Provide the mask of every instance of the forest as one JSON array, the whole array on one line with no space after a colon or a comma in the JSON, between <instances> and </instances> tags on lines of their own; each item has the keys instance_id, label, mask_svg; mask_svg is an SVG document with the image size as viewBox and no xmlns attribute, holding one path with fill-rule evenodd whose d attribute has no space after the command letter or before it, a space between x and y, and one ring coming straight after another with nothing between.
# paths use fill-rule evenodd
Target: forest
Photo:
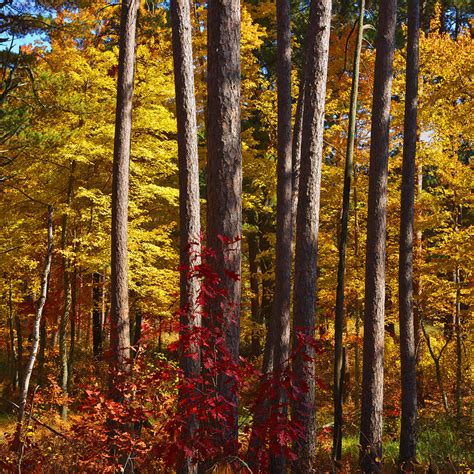
<instances>
[{"instance_id":1,"label":"forest","mask_svg":"<svg viewBox=\"0 0 474 474\"><path fill-rule=\"evenodd\" d=\"M0 471L7 473L277 473L470 473L474 468L473 268L474 42L474 8L468 0L123 0L0 0Z\"/></svg>"}]
</instances>

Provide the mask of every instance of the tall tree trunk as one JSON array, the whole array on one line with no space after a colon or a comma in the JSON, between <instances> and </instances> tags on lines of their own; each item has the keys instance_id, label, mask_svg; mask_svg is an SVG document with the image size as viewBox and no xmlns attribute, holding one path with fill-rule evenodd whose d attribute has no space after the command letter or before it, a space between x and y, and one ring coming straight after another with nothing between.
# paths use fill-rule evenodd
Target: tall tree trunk
<instances>
[{"instance_id":1,"label":"tall tree trunk","mask_svg":"<svg viewBox=\"0 0 474 474\"><path fill-rule=\"evenodd\" d=\"M272 408L275 412L276 418L284 430L288 416L288 397L284 383L289 361L290 331L291 277L292 249L292 110L291 83L291 43L290 0L277 0L277 81L278 123L277 138L278 142L277 183L276 251L275 294L273 310L274 314L274 354L273 371L276 394L275 404ZM277 437L272 437L271 441L272 445L270 452L270 468L273 473L286 471L286 457Z\"/></svg>"},{"instance_id":2,"label":"tall tree trunk","mask_svg":"<svg viewBox=\"0 0 474 474\"><path fill-rule=\"evenodd\" d=\"M180 366L186 379L195 381L200 373L200 349L198 344L190 343L189 336L196 328L201 326L201 313L198 301L200 282L196 277L192 277L190 271L194 265L200 265L200 217L198 145L193 64L191 15L189 0L171 0L171 8L175 87L178 136L180 206L180 321L181 330ZM197 463L193 462L192 457L182 452L178 459L177 471L184 474L197 472ZM183 440L192 446L190 442L199 426L197 416L189 416L181 433ZM180 404L188 407L194 394L180 390Z\"/></svg>"},{"instance_id":3,"label":"tall tree trunk","mask_svg":"<svg viewBox=\"0 0 474 474\"><path fill-rule=\"evenodd\" d=\"M96 272L92 274L92 324L93 354L94 358L99 359L102 357L103 345L103 335L102 312L102 286L101 275Z\"/></svg>"},{"instance_id":4,"label":"tall tree trunk","mask_svg":"<svg viewBox=\"0 0 474 474\"><path fill-rule=\"evenodd\" d=\"M72 296L70 266L70 260L67 256L68 246L69 208L72 202L73 193L74 175L76 165L76 161L72 161L70 171L66 201L68 207L62 217L61 246L63 254L62 260L63 274L64 307L59 322L59 338L60 360L60 368L59 385L62 391L63 397L67 398L68 380L68 362L67 339L67 331L70 315ZM61 409L61 416L63 421L67 419L68 407L64 400Z\"/></svg>"},{"instance_id":5,"label":"tall tree trunk","mask_svg":"<svg viewBox=\"0 0 474 474\"><path fill-rule=\"evenodd\" d=\"M360 437L361 454L360 461L363 472L381 472L382 446L384 333L385 290L386 218L390 110L393 58L395 38L397 0L387 0L380 3L378 26L372 111L368 209L368 218L366 252L364 336L363 357L362 406Z\"/></svg>"},{"instance_id":6,"label":"tall tree trunk","mask_svg":"<svg viewBox=\"0 0 474 474\"><path fill-rule=\"evenodd\" d=\"M414 231L414 214L416 159L417 127L418 79L419 61L419 0L408 0L408 34L406 76L406 88L402 179L400 227L399 278L399 305L402 409L401 422L399 462L404 469L413 467L416 460L417 405L416 350L413 305L413 253Z\"/></svg>"},{"instance_id":7,"label":"tall tree trunk","mask_svg":"<svg viewBox=\"0 0 474 474\"><path fill-rule=\"evenodd\" d=\"M40 294L36 304L36 309L32 332L32 345L30 354L24 372L24 376L21 382L18 415L17 440L20 441L21 437L22 426L24 418L30 382L39 347L40 331L40 326L44 307L47 298L49 277L51 266L53 247L53 207L48 205L47 241L47 248L44 266L41 279Z\"/></svg>"},{"instance_id":8,"label":"tall tree trunk","mask_svg":"<svg viewBox=\"0 0 474 474\"><path fill-rule=\"evenodd\" d=\"M242 215L241 197L242 189L242 164L240 110L240 0L209 0L208 5L208 149L207 184L207 245L216 252L214 262L215 268L220 278L222 289L226 291L226 300L219 296L210 303L209 312L211 319L220 319L231 361L237 365L239 357L240 312L241 281L233 275L241 275L241 249ZM230 403L229 423L222 427L222 445L226 454L233 455L237 454L238 442L237 382L235 375L228 375L221 373L218 378L218 393Z\"/></svg>"},{"instance_id":9,"label":"tall tree trunk","mask_svg":"<svg viewBox=\"0 0 474 474\"><path fill-rule=\"evenodd\" d=\"M139 0L123 0L121 10L118 74L113 167L112 198L111 295L111 319L110 346L111 350L110 367L110 387L111 397L117 401L121 401L122 397L116 383L117 372L126 377L130 370L130 348L128 266L128 210L129 176L132 120L132 109L134 81L135 47L136 24L139 5Z\"/></svg>"},{"instance_id":10,"label":"tall tree trunk","mask_svg":"<svg viewBox=\"0 0 474 474\"><path fill-rule=\"evenodd\" d=\"M333 396L334 406L333 453L333 459L341 460L342 450L343 397L343 382L344 378L343 367L343 340L344 318L344 302L346 255L350 201L351 182L353 170L353 160L356 123L359 71L364 26L365 0L361 0L359 7L359 18L357 39L354 54L349 119L344 181L341 227L339 247L338 277L336 296L335 321L335 347Z\"/></svg>"},{"instance_id":11,"label":"tall tree trunk","mask_svg":"<svg viewBox=\"0 0 474 474\"><path fill-rule=\"evenodd\" d=\"M292 221L293 237L295 236L297 208L298 202L299 177L300 173L301 153L302 130L304 109L304 98L305 94L304 81L304 71L300 80L297 104L295 113L295 117L292 140L292 182L293 180L292 189Z\"/></svg>"},{"instance_id":12,"label":"tall tree trunk","mask_svg":"<svg viewBox=\"0 0 474 474\"><path fill-rule=\"evenodd\" d=\"M315 355L314 346L305 338L313 338L315 334L316 286L321 173L323 146L324 116L331 16L331 0L312 0L310 10L310 18L307 36L305 66L305 92L301 155L301 167L297 216L295 260L295 279L293 333L293 348L295 352L293 367L295 385L301 390L292 402L292 420L301 425L302 436L295 446L297 457L295 465L295 472L311 472L311 459L315 453L316 426L315 409ZM304 336L305 340L301 340L300 335Z\"/></svg>"}]
</instances>

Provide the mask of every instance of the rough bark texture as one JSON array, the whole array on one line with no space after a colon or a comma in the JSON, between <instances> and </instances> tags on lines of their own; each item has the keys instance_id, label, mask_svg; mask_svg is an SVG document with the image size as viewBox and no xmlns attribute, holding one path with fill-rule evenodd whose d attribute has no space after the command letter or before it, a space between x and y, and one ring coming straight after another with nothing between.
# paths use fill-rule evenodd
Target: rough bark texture
<instances>
[{"instance_id":1,"label":"rough bark texture","mask_svg":"<svg viewBox=\"0 0 474 474\"><path fill-rule=\"evenodd\" d=\"M276 253L274 316L274 360L273 364L275 388L277 392L276 405L272 407L280 423L285 424L288 416L288 395L285 390L283 377L288 366L289 357L290 335L291 270L292 255L292 122L291 73L291 45L290 0L277 0L277 87L278 117L277 138L278 142L277 181ZM286 459L275 438L272 438L273 448L270 454L270 467L273 472L285 472Z\"/></svg>"},{"instance_id":2,"label":"rough bark texture","mask_svg":"<svg viewBox=\"0 0 474 474\"><path fill-rule=\"evenodd\" d=\"M315 409L315 380L314 347L305 341L300 347L300 339L298 333L313 338L315 329L317 255L320 200L320 189L323 141L325 100L331 16L331 0L312 0L310 10L310 21L307 36L305 70L305 91L298 206L297 211L297 226L295 258L295 277L293 335L293 345L296 352L293 368L296 386L308 388L300 393L292 403L292 419L302 426L302 439L297 442L295 448L298 459L295 463L295 472L311 472L311 459L315 451L316 428Z\"/></svg>"},{"instance_id":3,"label":"rough bark texture","mask_svg":"<svg viewBox=\"0 0 474 474\"><path fill-rule=\"evenodd\" d=\"M346 252L348 237L348 229L351 183L353 168L353 159L356 123L359 71L363 35L365 6L365 0L361 0L359 7L359 13L358 32L354 54L349 119L344 181L342 211L337 282L335 317L335 338L334 383L333 391L334 411L333 452L333 459L341 460L342 451L343 393L343 345L344 311Z\"/></svg>"},{"instance_id":4,"label":"rough bark texture","mask_svg":"<svg viewBox=\"0 0 474 474\"><path fill-rule=\"evenodd\" d=\"M180 205L180 264L181 268L180 279L180 304L181 312L180 321L182 336L184 336L195 328L201 326L201 313L198 302L200 287L199 279L188 277L189 269L200 263L200 219L198 147L192 47L192 30L190 12L190 4L188 0L171 0L171 7L175 88L178 137ZM191 379L200 375L200 348L195 344L188 347L181 347L180 366L185 377ZM179 457L177 469L179 473L197 473L197 465L190 457L183 454ZM197 417L190 417L186 422L182 435L185 440L191 439L198 426ZM189 404L185 399L189 394L180 393L180 402Z\"/></svg>"},{"instance_id":5,"label":"rough bark texture","mask_svg":"<svg viewBox=\"0 0 474 474\"><path fill-rule=\"evenodd\" d=\"M18 415L18 426L17 435L19 441L24 418L30 382L39 347L40 331L41 322L44 306L46 302L48 291L49 276L51 269L53 246L53 207L48 205L47 243L47 248L43 272L41 279L40 294L36 305L36 309L31 336L31 350L24 372L24 377L21 381Z\"/></svg>"},{"instance_id":6,"label":"rough bark texture","mask_svg":"<svg viewBox=\"0 0 474 474\"><path fill-rule=\"evenodd\" d=\"M300 172L302 131L304 108L304 97L305 93L304 82L304 77L302 77L300 81L297 105L296 108L294 126L292 140L292 178L293 182L292 187L292 221L293 237L295 234L297 209L298 201L299 178Z\"/></svg>"},{"instance_id":7,"label":"rough bark texture","mask_svg":"<svg viewBox=\"0 0 474 474\"><path fill-rule=\"evenodd\" d=\"M234 363L238 364L240 325L240 304L241 284L240 279L232 278L233 274L241 275L241 245L240 241L242 224L241 195L242 189L242 166L240 108L240 0L210 0L208 4L208 155L207 178L207 245L216 251L214 266L220 277L221 285L227 293L226 301L216 297L210 304L209 315L212 324L218 314L222 315L222 322L227 348ZM222 374L218 378L218 392L234 406L230 415L231 421L228 426L223 426L223 444L228 454L237 454L238 423L236 381L234 377Z\"/></svg>"},{"instance_id":8,"label":"rough bark texture","mask_svg":"<svg viewBox=\"0 0 474 474\"><path fill-rule=\"evenodd\" d=\"M136 24L139 5L139 0L123 0L122 4L120 26L119 55L114 149L112 195L112 217L111 278L111 324L110 337L111 357L110 361L111 375L110 385L112 398L120 400L121 396L114 383L115 374L119 372L125 375L130 372L130 347L128 265L128 204L129 182L130 155L132 120L132 108L134 80L135 46Z\"/></svg>"},{"instance_id":9,"label":"rough bark texture","mask_svg":"<svg viewBox=\"0 0 474 474\"><path fill-rule=\"evenodd\" d=\"M386 227L387 180L388 168L390 108L393 57L396 21L396 0L381 1L376 46L376 55L372 113L370 160L368 201L368 218L366 252L365 287L365 301L362 400L360 442L361 449L360 460L363 472L381 472L382 446L383 382L385 289Z\"/></svg>"},{"instance_id":10,"label":"rough bark texture","mask_svg":"<svg viewBox=\"0 0 474 474\"><path fill-rule=\"evenodd\" d=\"M404 132L401 201L400 232L399 273L399 302L401 378L402 405L399 460L402 467L407 467L416 461L417 390L416 367L417 368L413 305L413 253L414 231L414 216L417 128L417 109L419 57L419 0L408 0L408 34L406 76L406 88Z\"/></svg>"}]
</instances>

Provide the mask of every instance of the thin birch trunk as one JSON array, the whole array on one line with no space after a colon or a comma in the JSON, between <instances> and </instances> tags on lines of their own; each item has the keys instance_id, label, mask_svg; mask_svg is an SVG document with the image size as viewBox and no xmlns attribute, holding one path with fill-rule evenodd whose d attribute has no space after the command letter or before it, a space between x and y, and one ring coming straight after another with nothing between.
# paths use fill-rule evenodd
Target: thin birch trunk
<instances>
[{"instance_id":1,"label":"thin birch trunk","mask_svg":"<svg viewBox=\"0 0 474 474\"><path fill-rule=\"evenodd\" d=\"M30 382L39 347L40 331L40 326L44 307L48 293L48 285L52 259L53 247L53 208L50 204L48 208L47 239L47 249L45 259L44 267L41 279L40 294L39 298L36 304L36 309L32 332L32 345L30 354L24 372L24 376L21 383L19 402L17 436L19 441L21 438L22 426L24 419Z\"/></svg>"}]
</instances>

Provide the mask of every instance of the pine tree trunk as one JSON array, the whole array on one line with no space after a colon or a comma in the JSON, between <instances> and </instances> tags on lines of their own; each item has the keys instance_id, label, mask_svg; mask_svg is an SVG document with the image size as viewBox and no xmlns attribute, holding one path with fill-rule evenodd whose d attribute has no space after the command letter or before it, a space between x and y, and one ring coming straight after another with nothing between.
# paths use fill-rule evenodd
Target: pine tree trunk
<instances>
[{"instance_id":1,"label":"pine tree trunk","mask_svg":"<svg viewBox=\"0 0 474 474\"><path fill-rule=\"evenodd\" d=\"M220 324L224 332L226 345L231 361L237 365L239 360L240 311L241 281L232 276L241 274L241 252L242 214L241 196L242 190L242 165L240 111L240 0L209 0L208 5L208 152L207 177L207 245L215 251L214 266L220 278L222 288L226 291L226 299L217 296L209 305L209 317L214 320L221 318ZM237 382L234 375L228 375L221 373L218 378L218 393L230 403L229 423L222 427L222 444L225 454L237 455L238 441Z\"/></svg>"},{"instance_id":2,"label":"pine tree trunk","mask_svg":"<svg viewBox=\"0 0 474 474\"><path fill-rule=\"evenodd\" d=\"M315 412L315 355L314 346L306 340L301 341L299 335L309 338L315 338L316 285L321 172L323 147L324 116L331 16L331 0L312 0L310 10L310 17L307 37L305 67L305 90L298 205L297 209L295 265L294 315L293 326L293 348L296 354L293 362L294 383L301 391L292 402L292 420L300 424L302 429L302 437L295 444L296 453L295 472L311 472L312 458L315 454L316 425Z\"/></svg>"},{"instance_id":3,"label":"pine tree trunk","mask_svg":"<svg viewBox=\"0 0 474 474\"><path fill-rule=\"evenodd\" d=\"M361 0L359 7L359 16L358 31L354 56L349 118L344 181L341 227L339 247L338 278L336 297L335 320L335 347L333 396L334 406L333 456L335 460L340 460L342 453L343 391L343 383L344 375L342 370L343 364L343 344L345 280L346 252L348 237L348 228L350 201L351 183L353 168L353 160L356 123L359 71L364 26L365 0Z\"/></svg>"},{"instance_id":4,"label":"pine tree trunk","mask_svg":"<svg viewBox=\"0 0 474 474\"><path fill-rule=\"evenodd\" d=\"M132 121L132 109L134 82L135 44L136 26L139 4L139 0L123 0L121 11L118 74L113 168L112 193L112 226L111 235L112 239L111 254L111 319L110 346L111 350L110 367L110 387L111 397L118 402L123 398L116 384L116 374L119 372L125 376L130 372L130 348L128 266L128 203L130 156Z\"/></svg>"},{"instance_id":5,"label":"pine tree trunk","mask_svg":"<svg viewBox=\"0 0 474 474\"><path fill-rule=\"evenodd\" d=\"M362 404L360 442L361 449L360 460L363 472L381 472L382 468L383 376L384 346L385 279L386 237L386 218L390 109L393 59L396 22L396 0L380 1L379 19L376 46L376 55L372 115L368 206L368 218L366 252L364 335L363 356Z\"/></svg>"},{"instance_id":6,"label":"pine tree trunk","mask_svg":"<svg viewBox=\"0 0 474 474\"><path fill-rule=\"evenodd\" d=\"M284 428L288 417L288 394L286 393L284 381L289 363L290 329L291 277L292 249L292 110L291 83L291 45L290 0L277 0L277 67L278 135L277 188L276 247L275 291L273 311L274 345L273 380L275 384L276 396L275 404L272 408L278 421ZM271 441L272 445L270 452L270 468L273 473L284 473L286 469L286 458L284 451L278 443L277 437L272 437Z\"/></svg>"},{"instance_id":7,"label":"pine tree trunk","mask_svg":"<svg viewBox=\"0 0 474 474\"><path fill-rule=\"evenodd\" d=\"M201 326L201 313L198 301L200 282L195 278L189 277L189 269L200 264L200 219L198 146L192 46L192 31L189 0L171 0L171 9L176 106L178 131L179 178L180 198L180 265L182 269L180 275L181 341L187 341L186 336ZM200 375L200 350L199 345L181 342L180 364L184 377L191 381ZM185 443L192 446L191 442L199 425L196 416L189 416L181 435ZM181 453L178 459L177 472L185 474L197 472L197 463L193 462L191 456ZM190 398L193 394L180 391L180 403L187 407L191 403Z\"/></svg>"},{"instance_id":8,"label":"pine tree trunk","mask_svg":"<svg viewBox=\"0 0 474 474\"><path fill-rule=\"evenodd\" d=\"M304 72L300 80L297 105L296 107L293 133L292 140L292 182L293 180L292 189L292 219L293 239L296 234L295 230L296 228L296 220L298 200L299 179L301 158L301 149L302 131L304 108L304 97L305 93L304 82Z\"/></svg>"},{"instance_id":9,"label":"pine tree trunk","mask_svg":"<svg viewBox=\"0 0 474 474\"><path fill-rule=\"evenodd\" d=\"M413 305L413 253L414 231L414 216L417 128L418 67L419 21L419 0L409 0L408 7L408 35L406 77L406 91L402 178L400 228L399 287L400 345L402 406L399 461L402 467L409 468L416 460L417 401L416 356L416 350Z\"/></svg>"}]
</instances>

